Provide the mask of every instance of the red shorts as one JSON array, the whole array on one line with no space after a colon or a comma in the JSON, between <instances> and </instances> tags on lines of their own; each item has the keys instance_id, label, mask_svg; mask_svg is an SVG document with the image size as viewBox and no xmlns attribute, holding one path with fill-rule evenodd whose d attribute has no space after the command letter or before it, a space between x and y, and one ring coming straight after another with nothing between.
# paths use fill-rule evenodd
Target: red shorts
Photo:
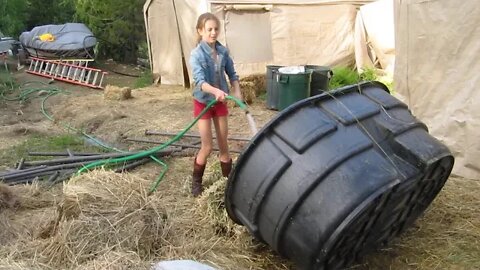
<instances>
[{"instance_id":1,"label":"red shorts","mask_svg":"<svg viewBox=\"0 0 480 270\"><path fill-rule=\"evenodd\" d=\"M200 118L203 119L210 119L214 117L228 116L228 110L227 103L225 102L217 102L216 104L209 108L209 110ZM197 117L203 110L206 106L206 104L204 104L194 99L194 117Z\"/></svg>"}]
</instances>

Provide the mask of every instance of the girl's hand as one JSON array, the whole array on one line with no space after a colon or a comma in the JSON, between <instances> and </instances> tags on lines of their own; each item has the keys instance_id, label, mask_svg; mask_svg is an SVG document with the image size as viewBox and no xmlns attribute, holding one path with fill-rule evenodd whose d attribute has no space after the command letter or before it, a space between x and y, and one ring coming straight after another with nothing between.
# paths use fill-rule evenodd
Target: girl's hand
<instances>
[{"instance_id":1,"label":"girl's hand","mask_svg":"<svg viewBox=\"0 0 480 270\"><path fill-rule=\"evenodd\" d=\"M233 94L233 96L243 102L243 98L241 92L242 91L234 91Z\"/></svg>"},{"instance_id":2,"label":"girl's hand","mask_svg":"<svg viewBox=\"0 0 480 270\"><path fill-rule=\"evenodd\" d=\"M238 80L237 80L233 82L232 83L233 89L232 93L233 91L232 95L236 98L243 102L243 97L241 92L240 85Z\"/></svg>"},{"instance_id":3,"label":"girl's hand","mask_svg":"<svg viewBox=\"0 0 480 270\"><path fill-rule=\"evenodd\" d=\"M216 89L215 93L214 94L215 98L217 101L218 102L224 102L226 98L227 94L221 90L220 89Z\"/></svg>"}]
</instances>

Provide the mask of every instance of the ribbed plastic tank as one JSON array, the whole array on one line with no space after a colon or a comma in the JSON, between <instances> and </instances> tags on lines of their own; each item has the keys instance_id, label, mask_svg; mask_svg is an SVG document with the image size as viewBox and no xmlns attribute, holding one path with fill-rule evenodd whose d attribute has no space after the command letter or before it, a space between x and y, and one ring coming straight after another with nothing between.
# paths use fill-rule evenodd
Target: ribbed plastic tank
<instances>
[{"instance_id":1,"label":"ribbed plastic tank","mask_svg":"<svg viewBox=\"0 0 480 270\"><path fill-rule=\"evenodd\" d=\"M284 66L274 65L270 65L266 66L266 84L267 90L266 88L267 93L266 106L269 109L278 110L279 91L277 81L276 83L277 77L277 73L279 68L280 68Z\"/></svg>"},{"instance_id":2,"label":"ribbed plastic tank","mask_svg":"<svg viewBox=\"0 0 480 270\"><path fill-rule=\"evenodd\" d=\"M260 130L240 156L227 184L225 201L228 214L234 221L247 227L253 236L266 243L281 255L295 262L300 269L341 269L351 265L354 261L388 242L407 228L425 211L444 185L452 170L454 159L447 147L429 134L426 126L411 114L406 104L391 96L383 84L376 82L368 82L342 88L306 99L293 104L280 113Z\"/></svg>"}]
</instances>

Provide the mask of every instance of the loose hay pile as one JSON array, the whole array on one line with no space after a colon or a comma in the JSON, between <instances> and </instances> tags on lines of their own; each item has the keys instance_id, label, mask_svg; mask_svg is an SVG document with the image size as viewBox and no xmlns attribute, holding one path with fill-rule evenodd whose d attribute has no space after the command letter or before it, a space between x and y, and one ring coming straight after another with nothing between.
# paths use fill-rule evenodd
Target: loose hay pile
<instances>
[{"instance_id":1,"label":"loose hay pile","mask_svg":"<svg viewBox=\"0 0 480 270\"><path fill-rule=\"evenodd\" d=\"M78 265L103 255L113 250L131 252L135 252L143 258L147 259L154 255L164 241L163 229L166 224L166 218L163 210L159 209L159 204L155 203L147 196L148 184L145 180L131 176L121 175L112 172L94 171L94 172L74 178L64 188L64 198L59 205L57 218L51 232L52 236L51 240L45 247L43 254L56 265L63 265L67 264Z\"/></svg>"},{"instance_id":2,"label":"loose hay pile","mask_svg":"<svg viewBox=\"0 0 480 270\"><path fill-rule=\"evenodd\" d=\"M212 183L202 194L197 201L196 216L201 217L202 221L208 224L207 228L212 228L215 234L233 237L243 233L245 231L243 227L236 224L228 217L225 207L224 197L227 179L223 177L219 173L214 175L217 176L217 180Z\"/></svg>"},{"instance_id":3,"label":"loose hay pile","mask_svg":"<svg viewBox=\"0 0 480 270\"><path fill-rule=\"evenodd\" d=\"M17 201L17 199L8 186L2 183L0 183L0 213L1 213L5 210L3 209L13 208Z\"/></svg>"},{"instance_id":4,"label":"loose hay pile","mask_svg":"<svg viewBox=\"0 0 480 270\"><path fill-rule=\"evenodd\" d=\"M199 261L220 269L294 269L291 263L279 257L267 246L253 239L244 227L233 223L226 214L224 200L224 190L228 179L221 177L218 161L214 158L208 164L204 180L205 190L201 197L193 198L188 190L181 188L184 182L190 183L191 158L176 158L157 192L150 196L146 196L153 176L141 178L128 174L118 174L102 171L94 171L75 178L61 189L59 185L52 190L42 187L38 182L33 185L10 187L6 194L13 195L17 201L13 208L6 207L0 215L0 239L9 240L0 245L0 269L138 269L147 269L151 264L162 260L181 259L190 259ZM480 248L480 213L476 198L480 188L479 181L452 178L448 180L445 187L422 219L402 237L385 249L368 257L363 264L355 266L354 269L435 269L478 269Z\"/></svg>"},{"instance_id":5,"label":"loose hay pile","mask_svg":"<svg viewBox=\"0 0 480 270\"><path fill-rule=\"evenodd\" d=\"M116 264L123 265L128 262L135 265L144 264L156 256L160 248L165 242L164 230L167 225L167 219L160 204L155 201L155 197L148 197L147 193L150 182L127 174L123 175L105 171L94 171L74 178L64 186L62 199L57 206L56 214L49 221L42 224L33 237L33 241L25 243L8 256L17 259L30 257L30 261L35 264L39 263L46 264L55 268L71 268L80 267L84 264L104 264L107 259Z\"/></svg>"}]
</instances>

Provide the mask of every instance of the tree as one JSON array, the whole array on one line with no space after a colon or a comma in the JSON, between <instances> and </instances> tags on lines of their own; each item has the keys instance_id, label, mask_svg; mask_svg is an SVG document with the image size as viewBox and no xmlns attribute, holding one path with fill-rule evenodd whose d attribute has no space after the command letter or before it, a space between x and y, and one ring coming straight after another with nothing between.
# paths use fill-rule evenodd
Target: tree
<instances>
[{"instance_id":1,"label":"tree","mask_svg":"<svg viewBox=\"0 0 480 270\"><path fill-rule=\"evenodd\" d=\"M28 3L27 12L29 15L26 21L26 25L29 30L36 26L51 24L62 24L73 21L75 12L75 0L44 0L40 1L36 0L29 0Z\"/></svg>"},{"instance_id":2,"label":"tree","mask_svg":"<svg viewBox=\"0 0 480 270\"><path fill-rule=\"evenodd\" d=\"M25 20L28 2L27 0L0 0L0 30L4 35L8 36L17 37L21 32L25 31Z\"/></svg>"},{"instance_id":3,"label":"tree","mask_svg":"<svg viewBox=\"0 0 480 270\"><path fill-rule=\"evenodd\" d=\"M76 0L76 15L79 21L83 22L91 29L95 36L99 39L99 43L97 56L104 57L111 57L117 61L129 63L135 63L137 58L138 48L138 44L145 39L145 31L143 17L143 9L144 0Z\"/></svg>"}]
</instances>

